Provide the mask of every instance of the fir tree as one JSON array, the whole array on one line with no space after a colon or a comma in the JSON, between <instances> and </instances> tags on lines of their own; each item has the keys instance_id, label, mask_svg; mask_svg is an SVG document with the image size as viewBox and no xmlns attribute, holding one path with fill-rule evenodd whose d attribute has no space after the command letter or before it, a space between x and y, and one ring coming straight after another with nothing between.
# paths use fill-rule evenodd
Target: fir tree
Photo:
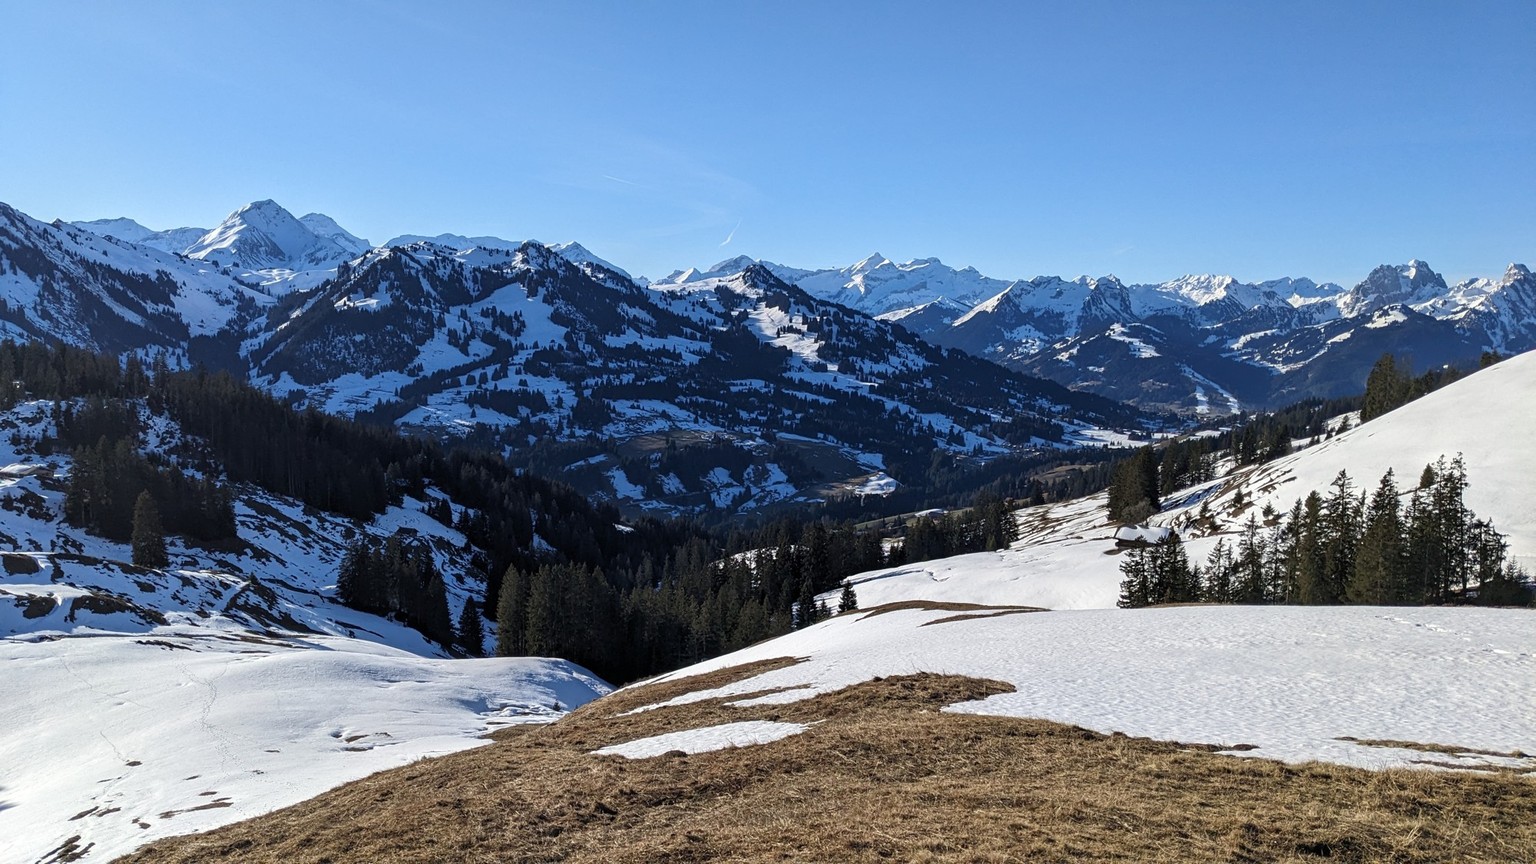
<instances>
[{"instance_id":1,"label":"fir tree","mask_svg":"<svg viewBox=\"0 0 1536 864\"><path fill-rule=\"evenodd\" d=\"M1150 556L1150 574L1149 601L1154 604L1192 602L1199 600L1199 587L1197 574L1191 569L1178 532L1170 532L1164 539L1153 545Z\"/></svg>"},{"instance_id":2,"label":"fir tree","mask_svg":"<svg viewBox=\"0 0 1536 864\"><path fill-rule=\"evenodd\" d=\"M1201 599L1213 603L1229 603L1234 601L1233 579L1235 564L1232 552L1223 539L1219 539L1206 560L1204 585Z\"/></svg>"},{"instance_id":3,"label":"fir tree","mask_svg":"<svg viewBox=\"0 0 1536 864\"><path fill-rule=\"evenodd\" d=\"M1297 542L1295 550L1295 591L1294 602L1304 605L1318 605L1334 602L1327 579L1323 555L1322 520L1322 497L1315 491L1308 494L1303 503L1297 533Z\"/></svg>"},{"instance_id":4,"label":"fir tree","mask_svg":"<svg viewBox=\"0 0 1536 864\"><path fill-rule=\"evenodd\" d=\"M814 590L808 577L802 581L802 586L795 606L796 612L795 629L803 629L817 622L819 611Z\"/></svg>"},{"instance_id":5,"label":"fir tree","mask_svg":"<svg viewBox=\"0 0 1536 864\"><path fill-rule=\"evenodd\" d=\"M1364 530L1356 553L1352 577L1347 590L1347 599L1353 603L1385 605L1403 602L1407 597L1402 545L1403 531L1398 492L1391 469L1382 478L1367 507Z\"/></svg>"},{"instance_id":6,"label":"fir tree","mask_svg":"<svg viewBox=\"0 0 1536 864\"><path fill-rule=\"evenodd\" d=\"M858 608L858 602L856 594L851 581L844 580L842 590L839 601L838 610L839 614L857 610Z\"/></svg>"},{"instance_id":7,"label":"fir tree","mask_svg":"<svg viewBox=\"0 0 1536 864\"><path fill-rule=\"evenodd\" d=\"M1151 590L1152 568L1147 546L1136 546L1125 551L1120 567L1122 578L1118 606L1122 608L1141 608L1151 604Z\"/></svg>"},{"instance_id":8,"label":"fir tree","mask_svg":"<svg viewBox=\"0 0 1536 864\"><path fill-rule=\"evenodd\" d=\"M526 627L529 581L524 573L513 564L508 567L503 577L498 599L496 620L497 627L496 655L501 656L526 656L528 652L526 636Z\"/></svg>"},{"instance_id":9,"label":"fir tree","mask_svg":"<svg viewBox=\"0 0 1536 864\"><path fill-rule=\"evenodd\" d=\"M156 502L147 490L139 494L134 506L132 522L131 543L132 562L139 567L162 568L169 565L165 536Z\"/></svg>"},{"instance_id":10,"label":"fir tree","mask_svg":"<svg viewBox=\"0 0 1536 864\"><path fill-rule=\"evenodd\" d=\"M1405 366L1400 367L1392 354L1388 353L1379 358L1369 374L1360 415L1361 422L1367 422L1405 404L1409 399L1411 380L1409 369Z\"/></svg>"}]
</instances>

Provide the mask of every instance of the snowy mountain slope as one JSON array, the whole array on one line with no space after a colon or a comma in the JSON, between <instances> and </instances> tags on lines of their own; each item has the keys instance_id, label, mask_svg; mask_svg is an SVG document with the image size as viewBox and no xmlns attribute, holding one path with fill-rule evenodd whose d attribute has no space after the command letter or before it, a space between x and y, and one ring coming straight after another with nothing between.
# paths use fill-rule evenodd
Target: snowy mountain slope
<instances>
[{"instance_id":1,"label":"snowy mountain slope","mask_svg":"<svg viewBox=\"0 0 1536 864\"><path fill-rule=\"evenodd\" d=\"M480 746L485 730L510 722L545 722L609 689L586 669L558 660L447 660L447 651L400 621L354 611L337 600L336 576L346 548L362 535L402 537L428 552L443 579L450 609L483 600L488 587L463 532L429 514L443 494L431 487L361 524L249 486L235 486L238 541L206 545L168 536L169 567L154 569L132 565L130 548L67 524L61 515L75 459L39 443L58 435L52 401L24 401L0 413L0 658L0 764L6 765L0 804L0 861L43 861L84 852L84 860L106 860L157 837L212 827L297 802L343 782L427 755ZM171 422L142 406L143 449L161 458L178 458L192 442ZM468 515L452 502L448 513Z\"/></svg>"},{"instance_id":2,"label":"snowy mountain slope","mask_svg":"<svg viewBox=\"0 0 1536 864\"><path fill-rule=\"evenodd\" d=\"M1308 395L1334 396L1358 391L1371 364L1389 342L1421 367L1473 360L1485 349L1514 352L1536 346L1536 293L1523 266L1513 264L1502 280L1470 280L1451 288L1423 262L1379 267L1352 289L1291 277L1247 284L1225 275L1188 275L1164 283L1125 285L1113 277L1065 279L1045 276L1012 282L984 277L971 268L956 271L931 258L899 264L875 254L847 268L810 270L761 261L774 274L816 296L898 323L938 345L962 350L1062 384L1150 408L1198 413L1280 405ZM677 271L657 284L680 286L728 277L760 262L739 255L704 270ZM1348 351L1337 348L1345 340L1383 326L1379 314L1395 306L1407 307L1443 326L1411 323L1360 341ZM1124 340L1116 332L1141 327L1157 332L1155 339Z\"/></svg>"},{"instance_id":3,"label":"snowy mountain slope","mask_svg":"<svg viewBox=\"0 0 1536 864\"><path fill-rule=\"evenodd\" d=\"M680 270L657 282L674 288L730 277L758 264L817 298L900 324L936 344L959 349L1062 384L1153 409L1200 413L1282 405L1302 396L1334 396L1358 390L1383 345L1389 344L1424 368L1446 362L1473 362L1484 349L1513 354L1536 345L1536 287L1523 266L1513 264L1502 279L1472 279L1451 287L1423 261L1378 267L1351 289L1294 276L1248 284L1227 275L1195 274L1156 284L1123 285L1113 277L1065 279L1045 276L1017 282L984 276L972 268L954 269L931 257L898 264L877 254L844 268L805 269L736 255L705 270ZM187 252L245 268L240 277L273 295L314 288L334 274L337 249L297 253L312 242L329 249L333 239L352 257L364 251L367 244L316 213L291 226L274 214L241 216L239 211ZM426 243L464 254L476 249L512 252L523 244L498 237L402 235L384 244L389 247ZM575 243L549 245L602 282L605 271L630 284L648 285ZM1157 330L1159 337L1136 336L1153 351L1115 349L1112 328ZM93 230L145 238L149 231L130 220L98 220ZM1380 313L1396 306L1408 308L1443 326L1408 319L1382 324ZM232 253L235 234L249 235L239 256ZM240 212L272 210L260 201Z\"/></svg>"},{"instance_id":4,"label":"snowy mountain slope","mask_svg":"<svg viewBox=\"0 0 1536 864\"><path fill-rule=\"evenodd\" d=\"M968 455L1060 442L1069 430L1092 424L1136 425L1137 412L935 348L903 329L815 299L757 267L728 277L642 287L593 260L577 264L542 244L526 243L511 252L422 242L369 252L316 292L292 294L274 309L262 331L245 342L253 380L275 393L303 392L308 403L339 414L367 412L434 435L466 436L513 451L564 437L552 469L583 490L632 508L672 512L766 507L790 499L818 501L823 494L864 494L869 476L882 470L904 483L918 477L934 447ZM696 458L675 460L667 454L682 447Z\"/></svg>"},{"instance_id":5,"label":"snowy mountain slope","mask_svg":"<svg viewBox=\"0 0 1536 864\"><path fill-rule=\"evenodd\" d=\"M0 427L6 434L0 445L0 549L6 550L5 573L0 574L0 637L72 631L84 625L111 631L144 633L168 621L197 621L214 611L230 625L256 630L275 627L372 640L421 655L444 656L444 650L408 626L347 609L336 599L335 578L344 552L363 532L381 539L401 532L426 545L443 576L451 609L457 610L467 598L485 596L485 574L475 572L463 554L464 535L426 515L427 501L408 498L364 526L252 487L240 488L234 504L240 544L208 549L171 536L167 541L172 566L160 571L131 566L129 546L96 536L63 521L63 504L74 459L63 453L40 454L36 443L56 435L51 402L32 400L0 413ZM164 457L185 437L166 419L147 415L144 448Z\"/></svg>"},{"instance_id":6,"label":"snowy mountain slope","mask_svg":"<svg viewBox=\"0 0 1536 864\"><path fill-rule=\"evenodd\" d=\"M85 631L61 638L0 640L0 762L6 766L0 809L0 859L16 862L107 861L161 837L212 828L295 804L339 784L421 758L486 745L485 732L513 723L546 722L610 689L584 670L563 661L520 658L433 660L366 641L337 637L274 635L231 627L174 624L137 635Z\"/></svg>"},{"instance_id":7,"label":"snowy mountain slope","mask_svg":"<svg viewBox=\"0 0 1536 864\"><path fill-rule=\"evenodd\" d=\"M352 256L357 256L373 247L367 240L358 237L345 230L330 217L320 213L311 213L298 218L299 223L316 236L325 239L331 240Z\"/></svg>"},{"instance_id":8,"label":"snowy mountain slope","mask_svg":"<svg viewBox=\"0 0 1536 864\"><path fill-rule=\"evenodd\" d=\"M104 236L63 223L44 224L0 203L0 335L21 339L56 339L76 345L115 352L161 348L186 358L194 338L212 336L254 318L269 298L203 262L191 262L152 248Z\"/></svg>"},{"instance_id":9,"label":"snowy mountain slope","mask_svg":"<svg viewBox=\"0 0 1536 864\"><path fill-rule=\"evenodd\" d=\"M87 230L98 235L115 237L124 241L171 253L182 253L206 233L209 229L190 227L176 228L160 231L147 228L129 218L117 218L70 222L73 226Z\"/></svg>"},{"instance_id":10,"label":"snowy mountain slope","mask_svg":"<svg viewBox=\"0 0 1536 864\"><path fill-rule=\"evenodd\" d=\"M340 242L330 235L332 229L341 230L327 217L309 217L328 234L318 235L278 204L269 199L250 203L239 209L185 250L189 258L256 271L272 269L303 270L325 269L356 256L352 248L362 241L344 232Z\"/></svg>"},{"instance_id":11,"label":"snowy mountain slope","mask_svg":"<svg viewBox=\"0 0 1536 864\"><path fill-rule=\"evenodd\" d=\"M1192 562L1202 562L1220 537L1231 544L1247 517L1270 507L1282 513L1311 491L1325 492L1341 470L1347 471L1357 489L1371 490L1390 467L1404 494L1415 486L1423 468L1443 456L1463 455L1469 484L1465 503L1481 518L1489 519L1508 537L1510 557L1529 571L1536 571L1536 487L1512 479L1536 477L1536 440L1526 408L1536 397L1536 355L1534 351L1504 361L1330 439L1264 465L1239 468L1214 481L1165 496L1164 508L1149 524L1178 528ZM1107 495L1102 493L1074 501L1028 508L1020 512L1021 540L1006 551L974 554L860 574L852 579L863 606L914 600L1071 609L1112 608L1118 600L1121 575L1114 537L1118 524L1107 519ZM1210 526L1198 519L1202 507L1209 507ZM822 597L835 608L836 591Z\"/></svg>"},{"instance_id":12,"label":"snowy mountain slope","mask_svg":"<svg viewBox=\"0 0 1536 864\"><path fill-rule=\"evenodd\" d=\"M409 234L397 236L382 244L383 247L409 246L418 243L427 243L448 248L457 251L469 250L474 248L513 251L522 245L522 241L513 241L491 236L481 236L471 237L449 233L445 233L433 236Z\"/></svg>"},{"instance_id":13,"label":"snowy mountain slope","mask_svg":"<svg viewBox=\"0 0 1536 864\"><path fill-rule=\"evenodd\" d=\"M990 367L966 367L953 349L913 365L882 356L903 338L863 315L881 308L880 318L935 343L1082 391L1155 409L1206 415L1360 390L1369 367L1385 350L1410 355L1416 368L1473 361L1488 347L1510 351L1536 344L1536 287L1525 269L1513 266L1501 281L1473 280L1422 301L1444 283L1422 262L1380 269L1350 292L1298 278L1249 285L1225 276L1189 276L1157 285L1127 285L1112 277L1003 282L926 258L898 265L879 255L840 270L805 270L738 257L647 286L577 244L533 245L575 266L568 273L517 243L486 237L395 238L388 248L355 254L363 242L316 213L298 221L272 202L255 202L198 241L203 260L160 255L139 245L34 222L15 238L0 280L0 330L24 338L53 338L113 350L168 351L173 365L198 362L244 374L274 392L345 414L363 413L413 429L504 448L560 439L559 451L528 457L548 473L578 465L574 479L585 491L668 512L694 511L728 501L784 502L827 483L851 494L873 470L912 484L919 455L906 470L890 470L892 454L942 450L979 456L1063 439L1069 427L1136 425L1061 395L997 399ZM654 463L669 441L708 441L718 437L737 452L681 476ZM806 299L779 304L739 294L726 302L715 294L754 267L787 284L804 283ZM780 431L799 449L808 472L768 455ZM619 453L577 444L588 435L620 440ZM1045 391L1015 376L1005 389ZM937 363L945 383L917 371ZM836 417L805 419L830 403ZM553 302L534 283L559 285ZM156 289L162 277L186 289Z\"/></svg>"},{"instance_id":14,"label":"snowy mountain slope","mask_svg":"<svg viewBox=\"0 0 1536 864\"><path fill-rule=\"evenodd\" d=\"M547 248L580 267L584 265L590 265L609 270L643 287L647 285L649 281L642 281L632 276L626 271L610 262L595 255L579 243L573 241L561 243L546 244Z\"/></svg>"}]
</instances>

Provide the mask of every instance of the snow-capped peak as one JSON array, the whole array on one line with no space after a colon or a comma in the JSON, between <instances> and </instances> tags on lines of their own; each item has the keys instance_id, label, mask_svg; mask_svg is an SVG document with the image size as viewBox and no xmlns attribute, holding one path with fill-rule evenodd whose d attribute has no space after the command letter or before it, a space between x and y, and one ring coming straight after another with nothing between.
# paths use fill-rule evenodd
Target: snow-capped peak
<instances>
[{"instance_id":1,"label":"snow-capped peak","mask_svg":"<svg viewBox=\"0 0 1536 864\"><path fill-rule=\"evenodd\" d=\"M875 252L855 264L849 269L854 273L865 273L892 263L889 259L877 252ZM938 259L931 259L935 261Z\"/></svg>"},{"instance_id":2,"label":"snow-capped peak","mask_svg":"<svg viewBox=\"0 0 1536 864\"><path fill-rule=\"evenodd\" d=\"M633 281L633 277L625 270L594 254L579 243L574 241L546 245L547 248L576 265L589 264L605 268Z\"/></svg>"},{"instance_id":3,"label":"snow-capped peak","mask_svg":"<svg viewBox=\"0 0 1536 864\"><path fill-rule=\"evenodd\" d=\"M112 237L129 242L137 243L157 232L140 224L131 218L121 217L84 221L75 221L70 224L99 235Z\"/></svg>"},{"instance_id":4,"label":"snow-capped peak","mask_svg":"<svg viewBox=\"0 0 1536 864\"><path fill-rule=\"evenodd\" d=\"M1421 260L1412 259L1405 266L1382 265L1377 267L1340 300L1340 311L1347 317L1365 314L1386 306L1397 304L1413 305L1426 302L1446 293L1448 288L1442 277Z\"/></svg>"},{"instance_id":5,"label":"snow-capped peak","mask_svg":"<svg viewBox=\"0 0 1536 864\"><path fill-rule=\"evenodd\" d=\"M423 242L446 247L457 252L473 249L494 249L508 251L516 251L524 241L513 241L493 236L481 236L471 237L463 235L445 233L433 236L410 234L400 235L389 240L384 245L389 247L406 246Z\"/></svg>"},{"instance_id":6,"label":"snow-capped peak","mask_svg":"<svg viewBox=\"0 0 1536 864\"><path fill-rule=\"evenodd\" d=\"M120 217L116 218L72 222L68 224L95 234L145 246L164 252L181 253L208 232L205 228L186 227L157 231L146 227L131 218Z\"/></svg>"},{"instance_id":7,"label":"snow-capped peak","mask_svg":"<svg viewBox=\"0 0 1536 864\"><path fill-rule=\"evenodd\" d=\"M273 269L305 270L328 267L353 257L354 253L333 239L317 235L286 210L270 199L249 203L233 213L186 250L187 257L254 270Z\"/></svg>"},{"instance_id":8,"label":"snow-capped peak","mask_svg":"<svg viewBox=\"0 0 1536 864\"><path fill-rule=\"evenodd\" d=\"M747 255L739 255L719 262L712 266L708 272L718 274L736 273L745 270L759 262Z\"/></svg>"},{"instance_id":9,"label":"snow-capped peak","mask_svg":"<svg viewBox=\"0 0 1536 864\"><path fill-rule=\"evenodd\" d=\"M355 255L359 255L371 248L371 243L345 230L330 217L319 213L310 213L297 220L318 237L328 238Z\"/></svg>"}]
</instances>

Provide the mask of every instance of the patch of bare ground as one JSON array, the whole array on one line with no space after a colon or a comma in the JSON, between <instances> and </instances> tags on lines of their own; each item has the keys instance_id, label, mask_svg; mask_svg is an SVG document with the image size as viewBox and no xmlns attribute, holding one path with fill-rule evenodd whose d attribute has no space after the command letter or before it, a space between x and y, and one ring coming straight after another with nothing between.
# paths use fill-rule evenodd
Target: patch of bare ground
<instances>
[{"instance_id":1,"label":"patch of bare ground","mask_svg":"<svg viewBox=\"0 0 1536 864\"><path fill-rule=\"evenodd\" d=\"M915 610L988 613L1007 610L1024 611L1047 611L1036 607L1001 606L969 603L925 600L908 600L882 604L877 606L856 610L863 618L867 618L896 611Z\"/></svg>"},{"instance_id":2,"label":"patch of bare ground","mask_svg":"<svg viewBox=\"0 0 1536 864\"><path fill-rule=\"evenodd\" d=\"M1146 861L1150 862L1389 861L1536 861L1536 781L1520 776L1392 770L1377 772L1320 764L1298 766L1215 754L1206 747L1102 734L1056 723L943 712L942 707L1013 689L1003 682L927 674L880 679L786 705L734 707L732 697L626 713L692 691L716 687L794 660L786 659L618 691L547 727L507 734L488 747L424 761L357 781L290 808L204 834L164 840L123 859L132 862L467 862L879 862ZM642 761L590 753L599 747L668 732L751 718L815 724L808 731L767 744L688 756L677 753Z\"/></svg>"}]
</instances>

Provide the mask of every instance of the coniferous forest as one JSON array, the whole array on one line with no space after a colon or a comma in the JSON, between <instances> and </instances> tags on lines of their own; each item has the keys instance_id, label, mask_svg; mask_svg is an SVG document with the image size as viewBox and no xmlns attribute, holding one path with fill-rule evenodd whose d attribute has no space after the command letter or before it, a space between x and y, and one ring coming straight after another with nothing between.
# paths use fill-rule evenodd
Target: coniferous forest
<instances>
[{"instance_id":1,"label":"coniferous forest","mask_svg":"<svg viewBox=\"0 0 1536 864\"><path fill-rule=\"evenodd\" d=\"M694 521L626 520L610 505L593 504L565 485L514 469L495 453L453 447L309 410L299 411L225 373L171 370L168 366L68 347L6 342L0 344L0 411L25 398L51 401L57 437L38 446L66 450L74 459L65 501L65 520L98 535L133 545L135 559L150 567L163 560L165 534L204 544L238 544L234 489L244 483L364 523L409 495L428 502L425 512L465 534L468 576L485 582L484 607L449 610L443 580L425 550L406 537L359 541L350 547L338 571L338 598L355 609L398 618L440 644L476 654L485 632L495 632L497 653L563 656L614 682L628 681L741 647L813 621L818 607L802 599L837 589L848 575L883 566L1007 546L1017 531L1002 497L982 493L965 512L912 519L903 544L846 523L786 518L756 527L711 528ZM183 432L164 452L146 445L149 424L163 415Z\"/></svg>"},{"instance_id":2,"label":"coniferous forest","mask_svg":"<svg viewBox=\"0 0 1536 864\"><path fill-rule=\"evenodd\" d=\"M1460 456L1426 466L1406 499L1390 469L1369 494L1356 488L1346 473L1341 471L1326 492L1312 491L1285 513L1251 514L1234 538L1220 537L1203 565L1191 565L1176 531L1158 543L1138 545L1123 552L1120 606L1130 608L1169 603L1218 603L1326 605L1336 604L1403 605L1448 604L1523 605L1532 602L1530 576L1506 558L1507 544L1491 522L1480 518L1465 505L1466 473Z\"/></svg>"}]
</instances>

